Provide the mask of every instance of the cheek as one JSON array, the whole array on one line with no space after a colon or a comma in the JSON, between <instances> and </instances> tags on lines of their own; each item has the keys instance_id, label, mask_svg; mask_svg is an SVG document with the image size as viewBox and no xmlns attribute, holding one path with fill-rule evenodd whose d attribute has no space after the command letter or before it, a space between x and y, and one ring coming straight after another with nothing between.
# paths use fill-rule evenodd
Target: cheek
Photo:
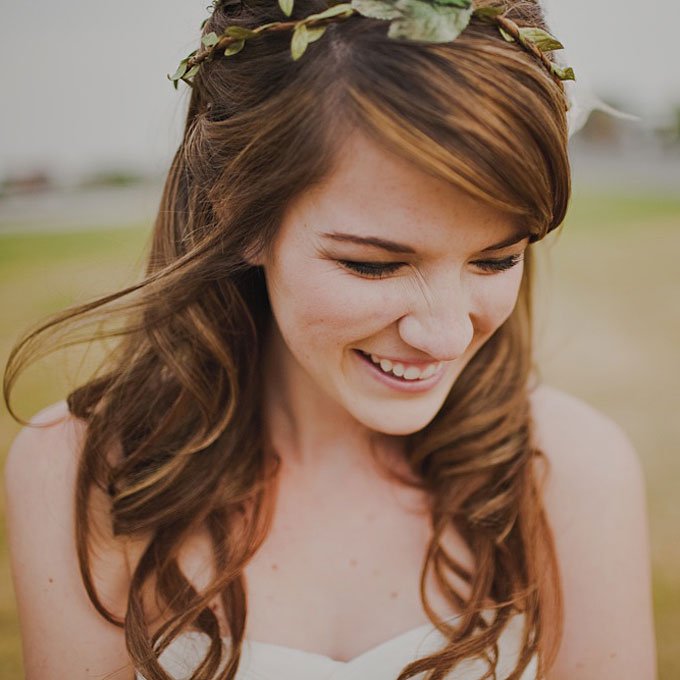
<instances>
[{"instance_id":1,"label":"cheek","mask_svg":"<svg viewBox=\"0 0 680 680\"><path fill-rule=\"evenodd\" d=\"M312 260L295 264L282 262L269 278L268 282L271 304L281 332L291 348L299 356L309 356L308 350L314 347L325 351L355 343L373 334L380 323L381 310L385 306L378 288L368 289L364 282L354 279L327 261Z\"/></svg>"},{"instance_id":2,"label":"cheek","mask_svg":"<svg viewBox=\"0 0 680 680\"><path fill-rule=\"evenodd\" d=\"M523 271L522 264L518 264L511 270L502 274L485 277L478 283L472 296L472 315L477 333L487 335L493 333L511 314L517 301Z\"/></svg>"}]
</instances>

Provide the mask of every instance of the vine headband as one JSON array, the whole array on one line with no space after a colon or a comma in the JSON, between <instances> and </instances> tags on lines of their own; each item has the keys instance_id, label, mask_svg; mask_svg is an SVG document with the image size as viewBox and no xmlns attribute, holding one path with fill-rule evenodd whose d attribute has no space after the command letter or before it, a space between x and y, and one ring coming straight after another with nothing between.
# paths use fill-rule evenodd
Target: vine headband
<instances>
[{"instance_id":1,"label":"vine headband","mask_svg":"<svg viewBox=\"0 0 680 680\"><path fill-rule=\"evenodd\" d=\"M182 59L175 73L168 76L176 89L180 80L193 87L192 79L198 72L203 62L214 58L221 52L227 57L237 54L247 42L267 32L292 31L290 50L293 60L298 60L311 42L318 40L324 33L328 24L342 21L356 15L390 22L387 34L388 38L435 43L453 42L468 25L472 16L497 26L502 37L509 42L515 42L539 60L556 82L575 79L573 68L555 63L544 54L564 47L554 36L540 28L520 26L504 15L507 8L500 6L475 7L472 0L352 0L330 6L326 10L297 20L273 22L251 28L235 25L226 27L221 35L211 32L201 37L201 47ZM295 0L278 0L279 7L286 17L291 17ZM220 0L214 0L213 8L220 4ZM207 19L201 25L201 31L207 23Z\"/></svg>"}]
</instances>

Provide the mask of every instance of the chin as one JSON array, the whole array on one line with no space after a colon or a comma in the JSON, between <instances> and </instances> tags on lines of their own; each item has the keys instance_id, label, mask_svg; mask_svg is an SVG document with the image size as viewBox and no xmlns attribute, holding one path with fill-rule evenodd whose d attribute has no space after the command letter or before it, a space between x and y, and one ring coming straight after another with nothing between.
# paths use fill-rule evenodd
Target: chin
<instances>
[{"instance_id":1,"label":"chin","mask_svg":"<svg viewBox=\"0 0 680 680\"><path fill-rule=\"evenodd\" d=\"M389 403L382 408L378 407L368 407L361 413L354 412L354 416L368 428L376 432L393 436L408 436L425 428L435 417L443 405L445 397L434 404L428 400L421 404L417 404L413 401L400 404Z\"/></svg>"}]
</instances>

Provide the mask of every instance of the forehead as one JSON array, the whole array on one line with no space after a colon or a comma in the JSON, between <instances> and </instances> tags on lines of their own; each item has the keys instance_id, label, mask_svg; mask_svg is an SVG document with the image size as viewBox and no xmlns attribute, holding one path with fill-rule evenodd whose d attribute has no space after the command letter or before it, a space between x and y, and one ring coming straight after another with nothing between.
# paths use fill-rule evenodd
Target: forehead
<instances>
[{"instance_id":1,"label":"forehead","mask_svg":"<svg viewBox=\"0 0 680 680\"><path fill-rule=\"evenodd\" d=\"M411 245L418 251L440 250L454 245L464 248L481 248L518 233L521 229L515 218L483 203L452 184L425 172L413 163L391 152L361 133L355 132L347 139L337 157L334 169L323 182L301 196L296 200L282 226L286 230L299 230L301 236L312 237L323 232L338 231L364 236L382 237Z\"/></svg>"}]
</instances>

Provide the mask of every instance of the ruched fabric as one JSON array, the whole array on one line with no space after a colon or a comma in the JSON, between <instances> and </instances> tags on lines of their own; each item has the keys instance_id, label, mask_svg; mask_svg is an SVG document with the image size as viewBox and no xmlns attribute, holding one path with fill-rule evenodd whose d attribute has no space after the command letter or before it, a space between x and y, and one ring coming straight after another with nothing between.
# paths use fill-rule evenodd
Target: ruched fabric
<instances>
[{"instance_id":1,"label":"ruched fabric","mask_svg":"<svg viewBox=\"0 0 680 680\"><path fill-rule=\"evenodd\" d=\"M279 645L251 640L244 640L237 680L395 680L403 668L412 661L439 650L445 646L445 638L432 624L428 623L403 633L372 648L349 661L339 661L325 655ZM160 664L174 680L187 680L206 654L209 638L201 632L187 632L176 638L160 657ZM506 678L514 668L520 652L523 616L519 613L509 621L499 640L499 652L498 679ZM486 662L478 659L462 661L447 677L451 680L480 680L487 668ZM537 680L537 660L535 655L520 680ZM424 677L423 673L413 677L419 680ZM145 680L138 672L136 680Z\"/></svg>"}]
</instances>

